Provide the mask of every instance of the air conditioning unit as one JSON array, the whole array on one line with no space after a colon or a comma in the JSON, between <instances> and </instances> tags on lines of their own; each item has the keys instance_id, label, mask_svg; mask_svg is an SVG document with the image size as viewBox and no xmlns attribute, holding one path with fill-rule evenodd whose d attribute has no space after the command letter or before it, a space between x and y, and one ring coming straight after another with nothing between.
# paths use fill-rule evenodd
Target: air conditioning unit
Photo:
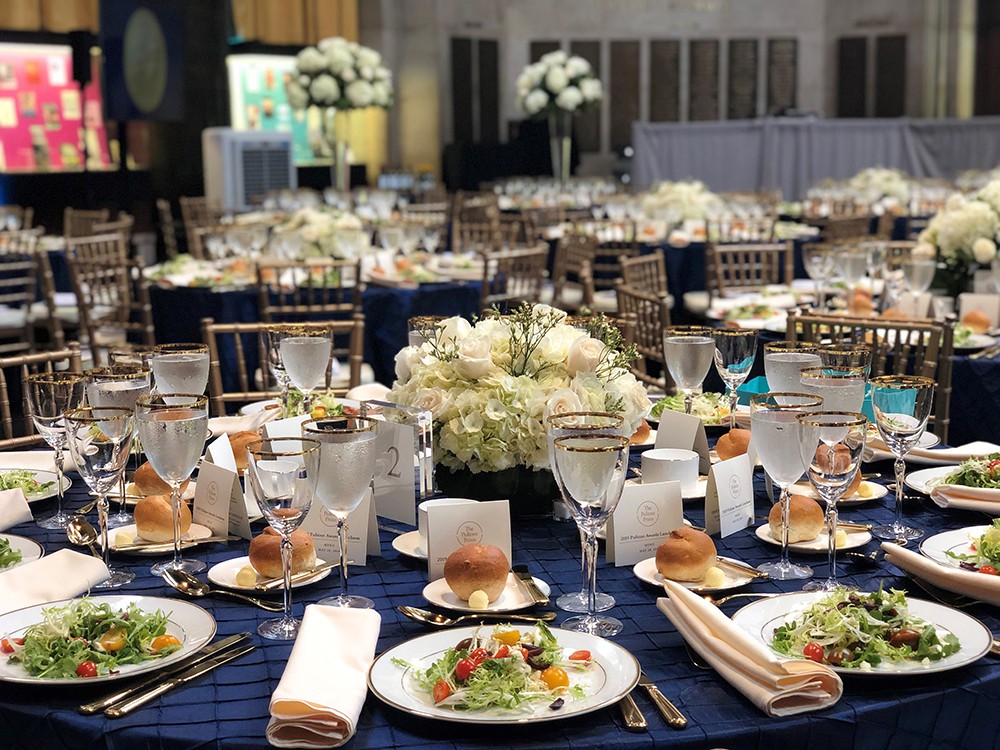
<instances>
[{"instance_id":1,"label":"air conditioning unit","mask_svg":"<svg viewBox=\"0 0 1000 750\"><path fill-rule=\"evenodd\" d=\"M205 128L202 136L205 195L209 204L228 210L247 210L254 201L268 191L297 188L297 174L293 159L292 133L278 132L236 131L230 128Z\"/></svg>"}]
</instances>

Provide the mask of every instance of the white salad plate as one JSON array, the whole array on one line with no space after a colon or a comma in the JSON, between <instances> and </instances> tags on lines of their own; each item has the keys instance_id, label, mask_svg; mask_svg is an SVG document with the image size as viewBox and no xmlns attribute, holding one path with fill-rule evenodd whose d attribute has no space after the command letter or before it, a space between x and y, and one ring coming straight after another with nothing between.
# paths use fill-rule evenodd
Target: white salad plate
<instances>
[{"instance_id":1,"label":"white salad plate","mask_svg":"<svg viewBox=\"0 0 1000 750\"><path fill-rule=\"evenodd\" d=\"M746 585L755 578L748 573L742 573L728 567L720 567L726 577L723 585L715 587L703 586L699 582L677 581L676 583L698 593L709 593L725 591ZM633 572L637 578L652 585L662 587L664 583L664 578L657 570L655 557L638 562L633 568ZM719 559L738 565L747 565L741 561L726 557L720 557Z\"/></svg>"},{"instance_id":2,"label":"white salad plate","mask_svg":"<svg viewBox=\"0 0 1000 750\"><path fill-rule=\"evenodd\" d=\"M970 351L985 348L997 344L997 338L986 334L976 333L971 333L967 339L961 344L955 343L953 348L958 351Z\"/></svg>"},{"instance_id":3,"label":"white salad plate","mask_svg":"<svg viewBox=\"0 0 1000 750\"><path fill-rule=\"evenodd\" d=\"M925 665L919 662L906 663L885 661L869 669L850 668L831 666L833 670L842 674L861 675L878 675L921 674L948 671L974 662L987 653L992 643L992 634L980 621L958 610L934 602L907 597L911 615L934 625L938 633L951 632L960 641L960 650L948 657ZM738 610L732 617L732 621L766 646L771 647L775 628L790 621L816 601L828 595L826 591L789 593L756 601ZM789 658L779 653L782 658Z\"/></svg>"},{"instance_id":4,"label":"white salad plate","mask_svg":"<svg viewBox=\"0 0 1000 750\"><path fill-rule=\"evenodd\" d=\"M151 542L138 537L135 524L130 524L109 530L110 551L117 551L116 539L119 532L131 535L135 540L129 544L144 544L155 545L155 551L148 551L140 549L128 550L121 554L148 555L163 555L168 553L163 550L163 545L170 545L172 542ZM192 524L188 531L182 535L181 542L197 542L202 539L206 539L213 536L211 529L199 524Z\"/></svg>"},{"instance_id":5,"label":"white salad plate","mask_svg":"<svg viewBox=\"0 0 1000 750\"><path fill-rule=\"evenodd\" d=\"M861 484L866 486L870 493L868 496L862 497L857 491L850 496L840 499L837 503L838 508L850 507L864 504L885 497L888 493L887 486L863 480ZM808 496L820 502L818 494L810 482L800 482L792 485L790 489L792 493Z\"/></svg>"},{"instance_id":6,"label":"white salad plate","mask_svg":"<svg viewBox=\"0 0 1000 750\"><path fill-rule=\"evenodd\" d=\"M133 603L146 612L162 611L168 614L166 633L177 637L182 647L163 658L153 659L137 664L119 666L114 673L90 678L58 678L52 679L30 676L20 664L8 662L7 658L0 660L0 681L41 685L76 685L97 683L125 679L147 672L160 670L165 666L186 658L210 641L216 633L216 622L212 615L201 607L183 600L137 595L114 595L90 598L97 603L106 603L113 609L118 610L126 608ZM19 638L28 627L43 620L43 611L53 607L67 606L73 599L33 606L0 615L0 632Z\"/></svg>"},{"instance_id":7,"label":"white salad plate","mask_svg":"<svg viewBox=\"0 0 1000 750\"><path fill-rule=\"evenodd\" d=\"M946 567L960 568L960 561L948 556L948 552L959 554L974 556L976 552L971 542L986 532L991 526L981 525L950 530L933 535L923 540L920 545L920 552L930 559Z\"/></svg>"},{"instance_id":8,"label":"white salad plate","mask_svg":"<svg viewBox=\"0 0 1000 750\"><path fill-rule=\"evenodd\" d=\"M534 606L533 600L513 573L509 573L505 589L497 599L489 604L485 610L474 609L470 607L467 601L461 599L453 592L445 579L441 578L427 584L422 592L422 596L430 604L460 612L475 613L484 611L492 613L512 612ZM533 576L533 580L540 590L548 596L551 587L545 582Z\"/></svg>"},{"instance_id":9,"label":"white salad plate","mask_svg":"<svg viewBox=\"0 0 1000 750\"><path fill-rule=\"evenodd\" d=\"M279 399L268 399L249 403L239 409L238 413L241 415L246 415L255 414L269 408L275 408L280 406L280 402Z\"/></svg>"},{"instance_id":10,"label":"white salad plate","mask_svg":"<svg viewBox=\"0 0 1000 750\"><path fill-rule=\"evenodd\" d=\"M420 546L420 538L419 531L414 530L397 536L393 538L392 543L393 548L402 555L417 559L427 560L427 551Z\"/></svg>"},{"instance_id":11,"label":"white salad plate","mask_svg":"<svg viewBox=\"0 0 1000 750\"><path fill-rule=\"evenodd\" d=\"M9 543L12 550L21 553L22 557L21 561L5 568L0 567L0 571L10 570L24 564L40 558L44 555L44 549L42 545L31 539L22 536L0 533L0 540L5 540Z\"/></svg>"},{"instance_id":12,"label":"white salad plate","mask_svg":"<svg viewBox=\"0 0 1000 750\"><path fill-rule=\"evenodd\" d=\"M55 497L57 493L55 482L57 475L54 471L26 469L33 473L35 481L42 485L52 481L53 484L47 488L39 491L26 494L26 500L29 504ZM64 494L72 485L72 480L64 474L62 480L62 486ZM0 474L7 472L25 470L18 467L9 467L5 468L0 468Z\"/></svg>"},{"instance_id":13,"label":"white salad plate","mask_svg":"<svg viewBox=\"0 0 1000 750\"><path fill-rule=\"evenodd\" d=\"M956 471L956 465L949 466L941 466L918 470L907 474L904 479L904 484L908 487L918 492L929 495L935 485L941 484L943 479Z\"/></svg>"},{"instance_id":14,"label":"white salad plate","mask_svg":"<svg viewBox=\"0 0 1000 750\"><path fill-rule=\"evenodd\" d=\"M569 670L570 684L583 688L584 698L575 698L566 694L564 706L557 710L551 709L549 699L511 709L495 707L479 710L461 710L435 705L432 695L420 689L414 673L427 668L460 640L472 636L480 627L460 627L422 635L389 648L376 658L368 672L368 685L373 694L383 702L409 714L438 720L481 725L522 724L552 721L593 712L615 703L631 691L638 682L640 669L635 657L621 646L611 640L584 633L550 628L566 655L578 650L590 650L593 664L586 673Z\"/></svg>"},{"instance_id":15,"label":"white salad plate","mask_svg":"<svg viewBox=\"0 0 1000 750\"><path fill-rule=\"evenodd\" d=\"M813 540L790 543L789 549L805 553L827 553L829 536L825 527ZM845 544L836 549L841 550L849 550L863 546L872 540L872 535L866 531L847 531L847 539ZM781 539L776 539L771 535L770 526L766 523L756 528L756 536L764 542L781 547Z\"/></svg>"},{"instance_id":16,"label":"white salad plate","mask_svg":"<svg viewBox=\"0 0 1000 750\"><path fill-rule=\"evenodd\" d=\"M242 591L256 591L254 586L241 586L236 582L237 574L245 567L250 566L250 558L246 555L217 563L208 570L207 575L209 581L217 585L230 589ZM306 579L291 584L293 589L305 587L317 582L329 576L332 569L328 568ZM316 565L323 565L325 561L317 558ZM274 590L279 591L283 589L283 585Z\"/></svg>"},{"instance_id":17,"label":"white salad plate","mask_svg":"<svg viewBox=\"0 0 1000 750\"><path fill-rule=\"evenodd\" d=\"M940 443L940 438L933 433L925 431L918 440L916 447L922 449L927 449L932 448ZM891 460L895 457L890 452L869 446L868 448L871 452L871 457L864 460L870 462L884 460ZM907 456L906 461L911 464L914 463L922 463L918 456ZM875 429L874 436L878 437L877 428ZM872 437L871 432L869 437Z\"/></svg>"}]
</instances>

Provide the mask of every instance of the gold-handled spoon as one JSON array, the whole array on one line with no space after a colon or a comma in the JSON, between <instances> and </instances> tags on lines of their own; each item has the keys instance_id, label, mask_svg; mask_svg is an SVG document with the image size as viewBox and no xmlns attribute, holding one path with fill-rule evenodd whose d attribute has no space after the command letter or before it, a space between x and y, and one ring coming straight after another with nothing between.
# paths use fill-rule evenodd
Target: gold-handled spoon
<instances>
[{"instance_id":1,"label":"gold-handled spoon","mask_svg":"<svg viewBox=\"0 0 1000 750\"><path fill-rule=\"evenodd\" d=\"M534 622L540 620L548 622L556 617L556 612L544 612L537 615L531 615L491 612L485 612L455 617L449 617L418 608L404 605L399 605L396 609L409 618L421 623L437 627L449 627L470 621L480 621L484 619L497 619L524 622Z\"/></svg>"},{"instance_id":2,"label":"gold-handled spoon","mask_svg":"<svg viewBox=\"0 0 1000 750\"><path fill-rule=\"evenodd\" d=\"M163 572L162 576L166 583L176 590L188 596L198 598L211 595L229 598L251 604L267 611L279 612L284 610L282 604L243 595L235 592L214 588L185 572L180 570L167 569Z\"/></svg>"},{"instance_id":3,"label":"gold-handled spoon","mask_svg":"<svg viewBox=\"0 0 1000 750\"><path fill-rule=\"evenodd\" d=\"M98 551L95 545L97 540L97 532L93 525L82 516L78 515L72 515L68 522L66 528L67 537L71 544L78 546L84 546L88 547L92 555L97 558L103 560L102 555Z\"/></svg>"}]
</instances>

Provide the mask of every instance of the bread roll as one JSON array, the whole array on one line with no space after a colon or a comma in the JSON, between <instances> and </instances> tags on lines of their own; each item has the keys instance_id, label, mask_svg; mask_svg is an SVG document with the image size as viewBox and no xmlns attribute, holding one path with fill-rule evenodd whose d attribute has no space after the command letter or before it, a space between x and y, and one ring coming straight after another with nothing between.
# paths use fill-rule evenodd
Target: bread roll
<instances>
[{"instance_id":1,"label":"bread roll","mask_svg":"<svg viewBox=\"0 0 1000 750\"><path fill-rule=\"evenodd\" d=\"M134 511L134 517L137 535L144 540L152 542L167 542L173 540L173 521L172 508L169 495L159 494L144 497L137 502ZM191 512L186 502L180 501L180 530L182 535L188 532L192 523Z\"/></svg>"},{"instance_id":2,"label":"bread roll","mask_svg":"<svg viewBox=\"0 0 1000 750\"><path fill-rule=\"evenodd\" d=\"M847 488L841 498L847 498L855 495L858 491L863 480L862 477L862 473L859 467L851 484Z\"/></svg>"},{"instance_id":3,"label":"bread roll","mask_svg":"<svg viewBox=\"0 0 1000 750\"><path fill-rule=\"evenodd\" d=\"M988 316L981 311L973 310L964 315L961 322L964 326L974 333L983 334L989 331L991 326L991 322Z\"/></svg>"},{"instance_id":4,"label":"bread roll","mask_svg":"<svg viewBox=\"0 0 1000 750\"><path fill-rule=\"evenodd\" d=\"M739 428L734 428L719 438L716 444L716 451L720 459L725 460L747 453L751 435L751 430Z\"/></svg>"},{"instance_id":5,"label":"bread roll","mask_svg":"<svg viewBox=\"0 0 1000 750\"><path fill-rule=\"evenodd\" d=\"M717 562L717 550L711 538L705 533L686 526L682 526L672 531L665 541L660 544L656 553L656 566L659 573L665 578L678 581L702 581L709 570Z\"/></svg>"},{"instance_id":6,"label":"bread roll","mask_svg":"<svg viewBox=\"0 0 1000 750\"><path fill-rule=\"evenodd\" d=\"M281 536L272 527L266 527L263 532L252 540L249 547L249 558L251 564L262 578L276 578L283 575L281 555ZM314 543L310 534L302 529L297 529L291 534L292 550L291 573L293 574L316 567L316 558Z\"/></svg>"},{"instance_id":7,"label":"bread roll","mask_svg":"<svg viewBox=\"0 0 1000 750\"><path fill-rule=\"evenodd\" d=\"M147 461L140 465L134 473L132 481L139 494L143 496L158 495L169 495L171 489L168 483L166 482L157 475L151 464ZM190 483L190 479L183 481L181 488L182 495Z\"/></svg>"},{"instance_id":8,"label":"bread roll","mask_svg":"<svg viewBox=\"0 0 1000 750\"><path fill-rule=\"evenodd\" d=\"M790 497L789 520L789 534L788 539L790 543L812 540L816 538L824 526L824 514L818 503L807 496L794 494ZM782 523L781 502L773 504L768 519L771 533L774 538L780 540L782 533Z\"/></svg>"},{"instance_id":9,"label":"bread roll","mask_svg":"<svg viewBox=\"0 0 1000 750\"><path fill-rule=\"evenodd\" d=\"M848 294L847 305L848 310L851 314L861 316L867 316L872 314L874 307L873 301L871 293L863 289L856 289Z\"/></svg>"},{"instance_id":10,"label":"bread roll","mask_svg":"<svg viewBox=\"0 0 1000 750\"><path fill-rule=\"evenodd\" d=\"M241 473L247 468L247 446L253 442L261 440L261 436L258 432L250 431L242 431L230 435L230 441L236 462L238 472Z\"/></svg>"},{"instance_id":11,"label":"bread roll","mask_svg":"<svg viewBox=\"0 0 1000 750\"><path fill-rule=\"evenodd\" d=\"M510 568L510 563L503 551L492 545L466 544L449 555L444 566L444 577L450 588L460 599L467 601L473 592L480 590L485 591L490 603L498 599L505 588Z\"/></svg>"},{"instance_id":12,"label":"bread roll","mask_svg":"<svg viewBox=\"0 0 1000 750\"><path fill-rule=\"evenodd\" d=\"M651 427L647 421L644 418L635 432L630 439L630 444L641 445L647 441L651 432Z\"/></svg>"},{"instance_id":13,"label":"bread roll","mask_svg":"<svg viewBox=\"0 0 1000 750\"><path fill-rule=\"evenodd\" d=\"M833 447L832 465L832 472L841 474L846 472L850 466L851 462L850 450L846 445L839 443ZM825 445L819 445L813 459L816 466L825 471L828 470L831 459L829 448ZM846 489L842 497L847 498L856 492L862 480L862 473L859 466L851 483Z\"/></svg>"}]
</instances>

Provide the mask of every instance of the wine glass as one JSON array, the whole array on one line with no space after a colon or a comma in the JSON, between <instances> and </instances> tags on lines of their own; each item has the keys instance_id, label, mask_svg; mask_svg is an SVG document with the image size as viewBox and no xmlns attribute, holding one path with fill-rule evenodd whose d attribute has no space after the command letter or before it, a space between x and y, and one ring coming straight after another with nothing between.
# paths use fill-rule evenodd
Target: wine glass
<instances>
[{"instance_id":1,"label":"wine glass","mask_svg":"<svg viewBox=\"0 0 1000 750\"><path fill-rule=\"evenodd\" d=\"M665 363L671 378L684 396L685 413L690 414L695 391L701 387L715 356L715 340L713 336L713 329L699 326L681 326L665 329L663 336L663 346Z\"/></svg>"},{"instance_id":2,"label":"wine glass","mask_svg":"<svg viewBox=\"0 0 1000 750\"><path fill-rule=\"evenodd\" d=\"M860 368L840 368L819 366L801 369L801 391L823 398L824 410L860 412L863 404L866 386L865 371Z\"/></svg>"},{"instance_id":3,"label":"wine glass","mask_svg":"<svg viewBox=\"0 0 1000 750\"><path fill-rule=\"evenodd\" d=\"M826 518L828 538L828 557L829 573L826 581L814 581L804 585L803 590L834 590L838 585L836 563L837 503L851 484L859 470L864 450L868 424L867 418L854 411L832 411L807 412L797 417L803 428L803 439L806 447L816 446L807 468L807 476L817 493L826 505Z\"/></svg>"},{"instance_id":4,"label":"wine glass","mask_svg":"<svg viewBox=\"0 0 1000 750\"><path fill-rule=\"evenodd\" d=\"M333 346L332 329L322 326L286 326L281 333L279 343L279 355L289 381L303 394L303 403L308 402L314 389L324 383L330 367Z\"/></svg>"},{"instance_id":5,"label":"wine glass","mask_svg":"<svg viewBox=\"0 0 1000 750\"><path fill-rule=\"evenodd\" d=\"M765 472L781 491L782 524L781 555L780 561L757 566L776 580L811 578L812 570L809 566L793 564L788 557L788 541L790 486L800 478L808 465L813 449L803 441L803 427L797 420L798 414L820 408L823 404L823 398L807 394L770 392L751 397L751 430L753 443Z\"/></svg>"},{"instance_id":6,"label":"wine glass","mask_svg":"<svg viewBox=\"0 0 1000 750\"><path fill-rule=\"evenodd\" d=\"M267 361L267 365L280 389L281 416L288 416L288 401L291 382L281 357L280 343L281 339L287 333L287 326L282 325L266 326L260 334L263 347Z\"/></svg>"},{"instance_id":7,"label":"wine glass","mask_svg":"<svg viewBox=\"0 0 1000 750\"><path fill-rule=\"evenodd\" d=\"M554 474L566 503L585 538L588 570L595 571L588 582L588 606L586 614L563 620L561 628L607 637L618 634L623 628L621 621L608 615L597 615L596 582L597 532L615 509L620 499L627 470L629 438L618 435L605 435L588 432L583 434L565 435L554 439L553 448L555 454Z\"/></svg>"},{"instance_id":8,"label":"wine glass","mask_svg":"<svg viewBox=\"0 0 1000 750\"><path fill-rule=\"evenodd\" d=\"M819 366L821 362L818 345L807 342L796 342L780 341L767 343L764 347L764 363L765 375L769 389L773 392L799 392L801 387L801 370L807 367Z\"/></svg>"},{"instance_id":9,"label":"wine glass","mask_svg":"<svg viewBox=\"0 0 1000 750\"><path fill-rule=\"evenodd\" d=\"M376 456L377 421L364 417L353 417L345 419L331 419L309 420L302 424L303 437L319 441L320 449L309 458L317 477L316 496L337 520L338 535L341 558L341 593L337 596L323 599L317 603L332 606L354 608L374 608L374 602L364 596L348 595L348 555L347 518L362 502L374 479Z\"/></svg>"},{"instance_id":10,"label":"wine glass","mask_svg":"<svg viewBox=\"0 0 1000 750\"><path fill-rule=\"evenodd\" d=\"M817 306L821 310L825 305L823 282L828 281L833 275L835 270L834 255L827 246L816 243L805 243L802 249L803 264L807 274L815 283Z\"/></svg>"},{"instance_id":11,"label":"wine glass","mask_svg":"<svg viewBox=\"0 0 1000 750\"><path fill-rule=\"evenodd\" d=\"M315 494L317 477L315 455L321 446L316 440L301 438L272 438L250 443L247 447L248 462L245 474L246 482L267 522L281 537L281 552L284 592L284 607L282 617L264 621L258 625L257 632L263 637L274 640L295 640L301 621L291 616L291 568L292 546L291 534L300 526L309 512Z\"/></svg>"},{"instance_id":12,"label":"wine glass","mask_svg":"<svg viewBox=\"0 0 1000 750\"><path fill-rule=\"evenodd\" d=\"M379 238L380 244L383 250L397 250L402 248L404 241L404 236L403 227L396 225L384 224L379 227Z\"/></svg>"},{"instance_id":13,"label":"wine glass","mask_svg":"<svg viewBox=\"0 0 1000 750\"><path fill-rule=\"evenodd\" d=\"M152 565L151 572L159 577L167 570L181 570L192 574L200 572L206 567L204 562L180 557L180 533L180 486L189 478L202 454L208 431L208 399L201 394L168 393L140 397L135 405L138 433L149 461L156 474L170 486L174 534L174 555L171 561Z\"/></svg>"},{"instance_id":14,"label":"wine glass","mask_svg":"<svg viewBox=\"0 0 1000 750\"><path fill-rule=\"evenodd\" d=\"M84 397L84 377L82 373L68 372L45 372L26 376L24 382L27 405L35 427L49 446L53 449L56 472L57 508L54 514L36 521L39 527L49 529L64 529L70 518L63 510L64 451L67 439L64 413L82 405Z\"/></svg>"},{"instance_id":15,"label":"wine glass","mask_svg":"<svg viewBox=\"0 0 1000 750\"><path fill-rule=\"evenodd\" d=\"M423 226L413 223L407 223L402 228L402 242L400 247L404 256L409 257L416 249L420 244L423 237Z\"/></svg>"},{"instance_id":16,"label":"wine glass","mask_svg":"<svg viewBox=\"0 0 1000 750\"><path fill-rule=\"evenodd\" d=\"M924 431L930 415L936 384L931 378L906 375L884 375L872 379L872 404L877 428L883 440L894 457L896 499L894 523L876 526L871 532L878 538L893 541L902 545L923 535L923 531L903 524L902 511L906 455L919 440Z\"/></svg>"},{"instance_id":17,"label":"wine glass","mask_svg":"<svg viewBox=\"0 0 1000 750\"><path fill-rule=\"evenodd\" d=\"M434 226L428 226L423 229L423 246L430 255L435 253L440 242L440 230Z\"/></svg>"},{"instance_id":18,"label":"wine glass","mask_svg":"<svg viewBox=\"0 0 1000 750\"><path fill-rule=\"evenodd\" d=\"M870 377L873 355L873 347L865 343L845 343L841 344L821 344L817 351L823 366L837 368L859 368L863 370L866 379Z\"/></svg>"},{"instance_id":19,"label":"wine glass","mask_svg":"<svg viewBox=\"0 0 1000 750\"><path fill-rule=\"evenodd\" d=\"M204 393L207 387L209 372L209 351L207 345L196 343L175 343L159 345L150 358L150 362L156 389L160 393L174 393L179 394Z\"/></svg>"},{"instance_id":20,"label":"wine glass","mask_svg":"<svg viewBox=\"0 0 1000 750\"><path fill-rule=\"evenodd\" d=\"M931 287L937 267L937 262L933 257L912 256L902 261L901 266L904 281L908 290L916 296L925 292Z\"/></svg>"},{"instance_id":21,"label":"wine glass","mask_svg":"<svg viewBox=\"0 0 1000 750\"><path fill-rule=\"evenodd\" d=\"M621 435L623 419L620 415L602 412L572 412L551 416L546 420L548 440L548 448L550 465L555 474L555 453L554 442L556 438L567 435L591 433L616 436ZM561 610L577 613L587 612L589 607L589 585L592 578L596 581L596 569L588 566L589 558L584 540L581 539L583 584L579 592L563 594L556 600L556 604ZM597 592L595 596L595 611L600 612L609 609L615 605L615 600L610 594Z\"/></svg>"},{"instance_id":22,"label":"wine glass","mask_svg":"<svg viewBox=\"0 0 1000 750\"><path fill-rule=\"evenodd\" d=\"M731 430L736 428L736 416L737 390L746 380L754 364L757 346L758 334L757 330L720 328L714 331L715 347L715 367L726 386L730 412L729 419Z\"/></svg>"},{"instance_id":23,"label":"wine glass","mask_svg":"<svg viewBox=\"0 0 1000 750\"><path fill-rule=\"evenodd\" d=\"M65 417L67 441L79 473L91 490L97 494L97 507L104 563L108 567L109 579L94 586L98 588L116 588L131 582L135 576L133 572L112 567L109 560L109 544L108 492L116 484L121 482L135 430L134 408L111 406L92 406L67 411Z\"/></svg>"},{"instance_id":24,"label":"wine glass","mask_svg":"<svg viewBox=\"0 0 1000 750\"><path fill-rule=\"evenodd\" d=\"M862 243L861 247L866 251L867 271L869 277L872 281L872 292L874 296L876 291L875 284L876 280L882 279L886 270L886 263L888 255L888 249L885 243L880 241Z\"/></svg>"},{"instance_id":25,"label":"wine glass","mask_svg":"<svg viewBox=\"0 0 1000 750\"><path fill-rule=\"evenodd\" d=\"M868 264L868 256L866 252L858 248L842 248L837 252L836 259L837 268L841 276L848 286L849 291L855 289L867 272Z\"/></svg>"}]
</instances>

